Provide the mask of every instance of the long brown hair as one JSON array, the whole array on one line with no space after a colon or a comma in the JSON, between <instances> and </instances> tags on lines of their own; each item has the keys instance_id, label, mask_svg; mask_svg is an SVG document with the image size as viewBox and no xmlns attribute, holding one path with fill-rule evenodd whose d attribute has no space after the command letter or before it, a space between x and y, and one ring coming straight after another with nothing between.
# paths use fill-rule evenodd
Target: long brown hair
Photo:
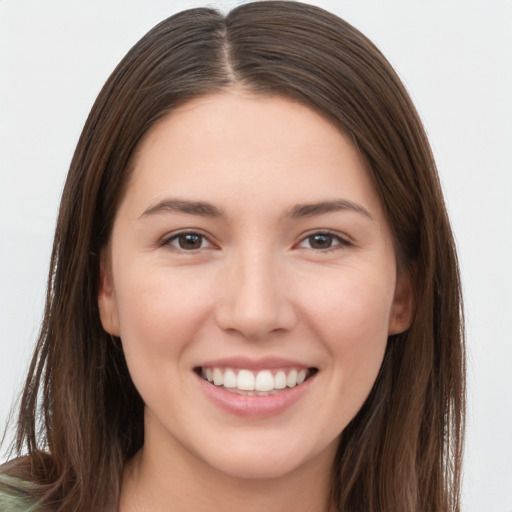
<instances>
[{"instance_id":1,"label":"long brown hair","mask_svg":"<svg viewBox=\"0 0 512 512\"><path fill-rule=\"evenodd\" d=\"M415 317L408 332L390 337L380 374L362 409L343 432L332 473L332 502L335 509L345 512L423 512L458 511L464 417L464 346L459 274L454 244L432 153L419 118L399 78L375 46L352 26L320 8L289 1L259 1L238 7L225 16L211 9L193 9L177 14L157 25L129 51L105 84L88 117L73 158L62 197L53 248L44 321L21 400L15 450L28 455L31 475L39 490L43 503L61 511L101 510L118 489L122 467L144 444L144 405L129 376L120 342L103 331L98 312L99 253L109 239L117 207L130 172L130 159L146 131L171 110L191 98L237 86L259 94L287 96L322 113L350 137L366 161L392 229L399 265L412 276L415 293Z\"/></svg>"}]
</instances>

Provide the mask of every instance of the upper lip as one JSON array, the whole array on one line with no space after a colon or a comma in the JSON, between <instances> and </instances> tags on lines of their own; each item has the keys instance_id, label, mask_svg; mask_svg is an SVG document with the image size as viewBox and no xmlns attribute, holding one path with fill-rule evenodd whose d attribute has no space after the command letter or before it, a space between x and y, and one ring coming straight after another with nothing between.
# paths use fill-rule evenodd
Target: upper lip
<instances>
[{"instance_id":1,"label":"upper lip","mask_svg":"<svg viewBox=\"0 0 512 512\"><path fill-rule=\"evenodd\" d=\"M241 357L228 357L205 361L201 363L198 367L211 368L220 367L254 370L274 369L291 367L298 368L314 368L314 366L310 364L286 358L273 357L255 358Z\"/></svg>"}]
</instances>

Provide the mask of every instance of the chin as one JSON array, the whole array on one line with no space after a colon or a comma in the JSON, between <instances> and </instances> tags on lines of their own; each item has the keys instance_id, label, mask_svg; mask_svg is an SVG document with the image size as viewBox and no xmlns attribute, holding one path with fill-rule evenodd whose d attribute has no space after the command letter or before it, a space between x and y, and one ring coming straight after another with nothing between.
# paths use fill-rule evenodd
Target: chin
<instances>
[{"instance_id":1,"label":"chin","mask_svg":"<svg viewBox=\"0 0 512 512\"><path fill-rule=\"evenodd\" d=\"M249 459L247 456L239 457L233 455L229 456L222 460L217 460L215 464L218 471L230 477L246 480L265 480L282 478L296 471L302 465L302 461L290 458L288 455L278 454L278 456L265 453L259 453Z\"/></svg>"},{"instance_id":2,"label":"chin","mask_svg":"<svg viewBox=\"0 0 512 512\"><path fill-rule=\"evenodd\" d=\"M322 447L305 445L302 437L302 446L298 443L291 443L289 438L276 443L275 440L266 442L258 438L235 445L231 443L216 453L210 452L202 458L220 472L234 478L253 480L265 480L282 478L316 463L321 460L325 462L326 458L333 462L338 444L338 437L326 446Z\"/></svg>"}]
</instances>

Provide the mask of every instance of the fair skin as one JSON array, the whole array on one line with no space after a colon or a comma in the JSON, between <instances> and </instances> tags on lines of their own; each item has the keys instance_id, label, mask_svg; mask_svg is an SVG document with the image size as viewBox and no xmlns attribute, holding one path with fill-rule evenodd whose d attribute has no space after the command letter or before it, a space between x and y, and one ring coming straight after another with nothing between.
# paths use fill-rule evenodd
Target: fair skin
<instances>
[{"instance_id":1,"label":"fair skin","mask_svg":"<svg viewBox=\"0 0 512 512\"><path fill-rule=\"evenodd\" d=\"M408 278L398 272L390 230L363 160L345 135L313 110L281 97L261 97L234 90L195 99L174 111L151 129L140 145L133 160L133 172L116 216L111 240L103 256L99 294L100 313L104 329L121 338L132 378L145 403L145 446L125 467L119 505L119 511L236 511L326 511L330 475L340 433L360 409L378 374L389 334L404 331L410 323L411 295Z\"/></svg>"}]
</instances>

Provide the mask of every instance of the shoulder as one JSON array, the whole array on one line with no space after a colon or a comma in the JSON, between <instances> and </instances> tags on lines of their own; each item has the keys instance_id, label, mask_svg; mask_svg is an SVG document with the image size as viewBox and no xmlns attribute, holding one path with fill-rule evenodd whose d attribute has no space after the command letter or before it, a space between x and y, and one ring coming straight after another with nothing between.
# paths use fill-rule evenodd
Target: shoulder
<instances>
[{"instance_id":1,"label":"shoulder","mask_svg":"<svg viewBox=\"0 0 512 512\"><path fill-rule=\"evenodd\" d=\"M36 501L33 496L35 488L34 484L27 479L27 472L25 460L18 459L9 462L0 466L0 512L35 512L39 510Z\"/></svg>"}]
</instances>

